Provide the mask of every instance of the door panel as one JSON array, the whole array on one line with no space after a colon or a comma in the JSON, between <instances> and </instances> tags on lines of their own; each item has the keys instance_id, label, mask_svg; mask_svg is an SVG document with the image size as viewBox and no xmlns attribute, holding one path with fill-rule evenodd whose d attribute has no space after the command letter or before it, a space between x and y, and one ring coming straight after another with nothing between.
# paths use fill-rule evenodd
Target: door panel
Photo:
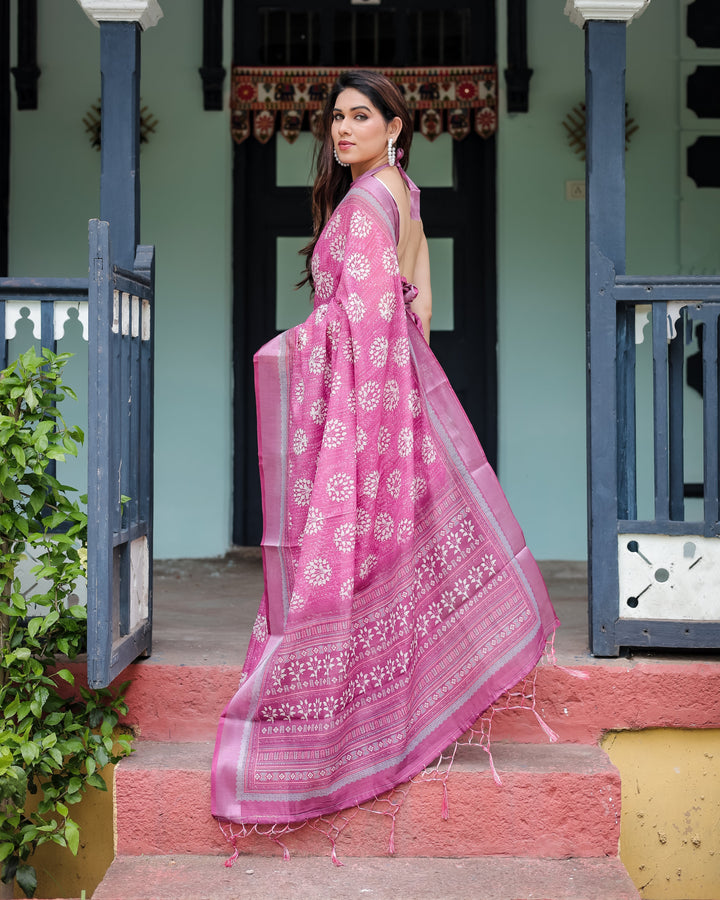
<instances>
[{"instance_id":1,"label":"door panel","mask_svg":"<svg viewBox=\"0 0 720 900\"><path fill-rule=\"evenodd\" d=\"M297 253L311 234L310 195L313 137L303 132L292 146L279 134L263 146L252 137L235 147L234 180L234 294L235 456L234 543L258 544L263 528L258 470L252 356L259 347L279 332L305 319L311 308L308 289L294 290L304 261ZM495 142L472 133L459 142L444 134L432 142L418 134L413 142L408 172L422 190L422 214L430 250L434 308L431 343L482 442L491 463L496 457ZM281 7L256 7L236 2L235 63L239 65L345 65L392 66L486 64L495 62L494 1L468 6L463 4L400 0L388 7L370 6L348 10L345 2L326 0L307 9L305 3L287 2Z\"/></svg>"}]
</instances>

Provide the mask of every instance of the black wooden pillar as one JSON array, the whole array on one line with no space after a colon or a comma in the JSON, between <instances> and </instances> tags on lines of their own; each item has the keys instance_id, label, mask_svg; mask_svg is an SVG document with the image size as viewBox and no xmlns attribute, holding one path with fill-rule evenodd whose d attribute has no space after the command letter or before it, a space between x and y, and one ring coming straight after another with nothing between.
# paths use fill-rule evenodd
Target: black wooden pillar
<instances>
[{"instance_id":1,"label":"black wooden pillar","mask_svg":"<svg viewBox=\"0 0 720 900\"><path fill-rule=\"evenodd\" d=\"M18 110L33 110L38 108L38 80L41 73L37 63L37 0L19 0L17 7L17 65L11 70L15 79Z\"/></svg>"},{"instance_id":2,"label":"black wooden pillar","mask_svg":"<svg viewBox=\"0 0 720 900\"><path fill-rule=\"evenodd\" d=\"M100 23L101 39L102 110L101 121L101 168L100 219L110 223L114 262L123 269L132 270L137 246L140 239L140 178L139 167L140 145L140 25L134 22L104 22Z\"/></svg>"},{"instance_id":3,"label":"black wooden pillar","mask_svg":"<svg viewBox=\"0 0 720 900\"><path fill-rule=\"evenodd\" d=\"M528 65L527 52L527 0L507 0L507 59L508 67L504 70L507 92L507 113L526 113L529 109L529 84L533 71Z\"/></svg>"},{"instance_id":4,"label":"black wooden pillar","mask_svg":"<svg viewBox=\"0 0 720 900\"><path fill-rule=\"evenodd\" d=\"M203 65L199 70L203 84L204 110L221 111L223 107L223 84L226 72L222 64L223 52L223 0L203 0Z\"/></svg>"},{"instance_id":5,"label":"black wooden pillar","mask_svg":"<svg viewBox=\"0 0 720 900\"><path fill-rule=\"evenodd\" d=\"M10 0L0 0L0 277L8 275L9 231L10 147L11 107L10 74ZM0 337L4 342L4 334Z\"/></svg>"},{"instance_id":6,"label":"black wooden pillar","mask_svg":"<svg viewBox=\"0 0 720 900\"><path fill-rule=\"evenodd\" d=\"M598 656L618 655L613 624L618 616L617 518L618 512L618 433L607 424L617 422L618 407L616 391L616 306L612 291L615 276L625 273L625 179L624 164L626 23L590 20L586 25L586 110L587 132L586 205L586 298L588 505L589 623L591 651Z\"/></svg>"}]
</instances>

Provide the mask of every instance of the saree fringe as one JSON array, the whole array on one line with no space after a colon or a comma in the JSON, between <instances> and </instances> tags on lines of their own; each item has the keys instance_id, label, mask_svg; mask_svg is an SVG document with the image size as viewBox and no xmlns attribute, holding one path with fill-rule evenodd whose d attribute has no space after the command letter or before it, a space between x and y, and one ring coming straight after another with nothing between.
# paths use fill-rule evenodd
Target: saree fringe
<instances>
[{"instance_id":1,"label":"saree fringe","mask_svg":"<svg viewBox=\"0 0 720 900\"><path fill-rule=\"evenodd\" d=\"M396 820L413 785L423 782L438 782L442 789L440 816L446 822L449 818L449 782L458 749L463 746L477 747L487 754L493 780L500 787L503 783L494 763L491 744L492 721L497 713L507 711L526 711L531 713L552 744L559 740L557 733L546 723L537 709L536 684L538 670L536 666L517 686L506 692L492 704L470 729L450 746L429 766L412 778L408 782L366 802L336 813L300 822L271 825L240 825L227 821L219 821L219 826L226 839L233 847L233 853L225 862L225 867L231 867L240 855L239 841L253 835L264 836L282 848L285 862L291 859L290 849L279 839L307 828L325 836L330 845L332 863L337 866L344 866L337 854L337 844L344 831L361 812L388 817L391 823L387 851L390 856L395 855L395 838ZM544 655L544 663L579 679L588 679L589 675L585 672L558 664L554 646L555 632L548 641Z\"/></svg>"}]
</instances>

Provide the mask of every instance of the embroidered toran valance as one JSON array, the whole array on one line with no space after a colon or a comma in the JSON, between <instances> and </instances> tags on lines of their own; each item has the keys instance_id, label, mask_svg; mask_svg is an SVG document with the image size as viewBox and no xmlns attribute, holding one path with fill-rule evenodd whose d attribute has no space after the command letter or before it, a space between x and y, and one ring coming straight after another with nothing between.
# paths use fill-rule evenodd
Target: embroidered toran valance
<instances>
[{"instance_id":1,"label":"embroidered toran valance","mask_svg":"<svg viewBox=\"0 0 720 900\"><path fill-rule=\"evenodd\" d=\"M231 125L233 139L239 144L252 134L260 143L267 143L277 130L291 143L295 141L303 127L305 116L309 114L309 127L315 132L325 100L341 70L325 68L282 68L274 69L233 67L231 94ZM495 65L451 68L378 69L398 84L416 118L416 129L431 141L447 130L456 141L466 137L473 128L484 139L495 133L497 123L497 70Z\"/></svg>"}]
</instances>

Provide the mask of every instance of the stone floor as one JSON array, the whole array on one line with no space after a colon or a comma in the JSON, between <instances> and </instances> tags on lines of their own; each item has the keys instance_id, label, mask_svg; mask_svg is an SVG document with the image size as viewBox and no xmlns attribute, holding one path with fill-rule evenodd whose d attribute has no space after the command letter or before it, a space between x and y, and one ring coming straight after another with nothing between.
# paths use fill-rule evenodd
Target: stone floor
<instances>
[{"instance_id":1,"label":"stone floor","mask_svg":"<svg viewBox=\"0 0 720 900\"><path fill-rule=\"evenodd\" d=\"M224 558L163 560L156 561L154 569L154 607L153 652L147 664L180 665L242 665L263 588L261 553L259 547L234 548ZM557 660L564 665L632 665L632 661L696 662L700 660L720 660L720 653L703 652L645 651L629 652L619 659L595 659L588 651L588 629L587 570L584 562L564 561L543 561L540 565L561 623L556 638Z\"/></svg>"}]
</instances>

